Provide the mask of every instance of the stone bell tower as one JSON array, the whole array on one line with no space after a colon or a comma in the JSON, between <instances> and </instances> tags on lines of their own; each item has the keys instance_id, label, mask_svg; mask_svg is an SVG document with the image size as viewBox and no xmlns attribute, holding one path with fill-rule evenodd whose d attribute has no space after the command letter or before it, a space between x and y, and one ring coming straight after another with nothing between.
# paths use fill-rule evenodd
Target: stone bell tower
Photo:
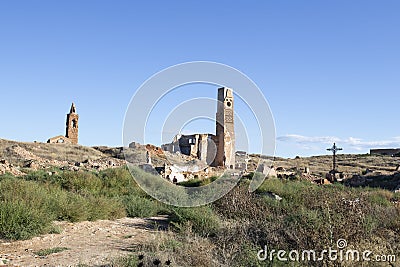
<instances>
[{"instance_id":1,"label":"stone bell tower","mask_svg":"<svg viewBox=\"0 0 400 267\"><path fill-rule=\"evenodd\" d=\"M233 94L232 89L224 87L218 89L218 100L216 118L216 138L217 152L215 157L214 166L223 166L226 168L235 169L235 142L234 119L234 105Z\"/></svg>"},{"instance_id":2,"label":"stone bell tower","mask_svg":"<svg viewBox=\"0 0 400 267\"><path fill-rule=\"evenodd\" d=\"M76 108L74 103L72 103L69 114L67 114L66 127L66 137L69 138L72 144L78 144L78 124L79 116L76 112Z\"/></svg>"}]
</instances>

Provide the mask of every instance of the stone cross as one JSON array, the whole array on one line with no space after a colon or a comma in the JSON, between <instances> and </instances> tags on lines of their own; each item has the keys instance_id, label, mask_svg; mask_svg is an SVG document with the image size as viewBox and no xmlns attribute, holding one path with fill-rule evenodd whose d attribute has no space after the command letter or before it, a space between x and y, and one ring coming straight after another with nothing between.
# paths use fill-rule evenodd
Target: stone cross
<instances>
[{"instance_id":1,"label":"stone cross","mask_svg":"<svg viewBox=\"0 0 400 267\"><path fill-rule=\"evenodd\" d=\"M334 152L333 153L333 167L332 171L335 172L336 172L336 155L337 151L343 150L343 149L336 146L336 143L334 143L332 148L329 148L326 150Z\"/></svg>"}]
</instances>

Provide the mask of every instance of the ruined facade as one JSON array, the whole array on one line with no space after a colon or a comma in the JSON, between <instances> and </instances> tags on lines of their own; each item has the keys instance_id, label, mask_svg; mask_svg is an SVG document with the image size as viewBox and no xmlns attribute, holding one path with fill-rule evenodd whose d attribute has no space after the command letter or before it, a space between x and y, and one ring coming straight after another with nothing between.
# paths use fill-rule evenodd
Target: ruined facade
<instances>
[{"instance_id":1,"label":"ruined facade","mask_svg":"<svg viewBox=\"0 0 400 267\"><path fill-rule=\"evenodd\" d=\"M62 135L58 135L60 136L56 136L48 139L47 142L48 143L66 144L64 143L69 144L71 144L72 143L70 139Z\"/></svg>"},{"instance_id":2,"label":"ruined facade","mask_svg":"<svg viewBox=\"0 0 400 267\"><path fill-rule=\"evenodd\" d=\"M66 125L66 135L64 136L61 135L53 137L47 140L47 143L61 143L78 144L78 124L79 116L76 112L76 108L74 103L72 103L70 110L71 111L67 114Z\"/></svg>"},{"instance_id":3,"label":"ruined facade","mask_svg":"<svg viewBox=\"0 0 400 267\"><path fill-rule=\"evenodd\" d=\"M172 143L162 145L163 150L173 153L179 152L183 154L197 158L211 166L217 167L219 166L234 169L235 167L235 144L234 121L234 108L233 93L231 89L224 87L218 89L218 100L216 118L216 134L204 134L182 135L176 135Z\"/></svg>"},{"instance_id":4,"label":"ruined facade","mask_svg":"<svg viewBox=\"0 0 400 267\"><path fill-rule=\"evenodd\" d=\"M169 152L174 153L179 152L185 155L190 156L197 158L202 161L208 165L213 165L215 157L217 153L217 147L215 143L216 141L216 136L211 134L202 134L184 135L178 134L180 135L176 135L172 143L162 145L162 149Z\"/></svg>"}]
</instances>

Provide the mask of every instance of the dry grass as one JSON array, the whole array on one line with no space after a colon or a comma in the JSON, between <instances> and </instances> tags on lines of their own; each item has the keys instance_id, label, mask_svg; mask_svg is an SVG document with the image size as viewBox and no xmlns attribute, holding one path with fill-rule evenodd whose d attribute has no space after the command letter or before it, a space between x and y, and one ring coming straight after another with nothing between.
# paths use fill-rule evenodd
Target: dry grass
<instances>
[{"instance_id":1,"label":"dry grass","mask_svg":"<svg viewBox=\"0 0 400 267\"><path fill-rule=\"evenodd\" d=\"M190 231L190 227L188 227L184 234L177 234L171 231L158 231L145 243L138 245L133 245L132 250L136 252L130 257L126 257L115 259L112 265L120 267L137 266L158 266L154 263L159 261L159 266L167 266L167 262L172 266L197 266L201 267L218 266L229 266L227 265L223 265L215 259L216 255L215 253L216 249L214 244L208 238L201 237Z\"/></svg>"},{"instance_id":2,"label":"dry grass","mask_svg":"<svg viewBox=\"0 0 400 267\"><path fill-rule=\"evenodd\" d=\"M350 174L360 174L368 168L369 169L375 171L382 172L382 174L386 174L394 172L396 168L400 163L400 158L396 157L372 155L366 154L354 155L356 154L339 154L337 157L338 170ZM325 177L325 174L332 169L332 155L325 155L323 156L301 157L293 159L288 159L276 157L273 161L272 165L276 168L281 167L285 168L287 170L303 170L307 167L309 167L311 172L312 173L318 176ZM260 155L251 155L251 160L250 164L257 164L260 158Z\"/></svg>"},{"instance_id":3,"label":"dry grass","mask_svg":"<svg viewBox=\"0 0 400 267\"><path fill-rule=\"evenodd\" d=\"M61 144L36 143L20 142L12 141L8 140L0 139L0 159L4 158L12 164L20 166L24 164L26 158L20 156L13 151L13 146L18 146L31 153L35 156L45 159L61 161L80 162L88 159L90 160L94 160L106 157L106 155L99 151L93 148L79 145L65 144L59 145Z\"/></svg>"}]
</instances>

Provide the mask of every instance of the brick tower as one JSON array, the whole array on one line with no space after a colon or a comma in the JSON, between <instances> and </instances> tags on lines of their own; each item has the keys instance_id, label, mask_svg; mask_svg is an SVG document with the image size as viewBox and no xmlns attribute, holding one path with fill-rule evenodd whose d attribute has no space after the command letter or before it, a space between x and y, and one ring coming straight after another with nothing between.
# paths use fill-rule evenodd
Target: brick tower
<instances>
[{"instance_id":1,"label":"brick tower","mask_svg":"<svg viewBox=\"0 0 400 267\"><path fill-rule=\"evenodd\" d=\"M79 116L76 112L76 108L74 103L72 103L71 107L70 112L71 113L67 114L66 127L66 137L69 138L72 144L78 144L78 124Z\"/></svg>"},{"instance_id":2,"label":"brick tower","mask_svg":"<svg viewBox=\"0 0 400 267\"><path fill-rule=\"evenodd\" d=\"M218 100L216 118L216 139L217 151L213 165L218 166L223 166L227 168L234 169L235 167L235 142L234 119L234 108L233 93L231 89L224 87L218 89Z\"/></svg>"}]
</instances>

